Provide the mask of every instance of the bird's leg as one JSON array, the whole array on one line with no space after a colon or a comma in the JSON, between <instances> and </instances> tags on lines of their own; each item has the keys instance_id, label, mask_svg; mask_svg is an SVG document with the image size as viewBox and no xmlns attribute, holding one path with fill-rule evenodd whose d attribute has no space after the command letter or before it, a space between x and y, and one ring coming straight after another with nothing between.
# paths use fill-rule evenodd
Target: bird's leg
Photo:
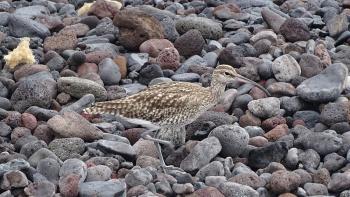
<instances>
[{"instance_id":1,"label":"bird's leg","mask_svg":"<svg viewBox=\"0 0 350 197\"><path fill-rule=\"evenodd\" d=\"M156 147L158 154L158 155L160 162L162 168L165 174L167 174L167 170L166 169L167 167L164 161L163 155L162 154L161 147L159 143L159 142L154 141L154 143Z\"/></svg>"},{"instance_id":2,"label":"bird's leg","mask_svg":"<svg viewBox=\"0 0 350 197\"><path fill-rule=\"evenodd\" d=\"M141 136L143 138L147 140L153 141L154 142L158 144L159 146L159 143L169 146L173 145L172 144L172 143L168 141L155 138L151 137L148 133L150 131L146 131L146 133L142 133Z\"/></svg>"}]
</instances>

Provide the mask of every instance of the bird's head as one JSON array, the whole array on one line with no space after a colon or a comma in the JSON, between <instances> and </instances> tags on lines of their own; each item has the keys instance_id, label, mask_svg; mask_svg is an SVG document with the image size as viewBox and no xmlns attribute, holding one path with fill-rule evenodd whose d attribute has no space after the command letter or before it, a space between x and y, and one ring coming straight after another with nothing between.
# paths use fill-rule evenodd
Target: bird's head
<instances>
[{"instance_id":1,"label":"bird's head","mask_svg":"<svg viewBox=\"0 0 350 197\"><path fill-rule=\"evenodd\" d=\"M259 84L249 79L238 74L234 68L232 66L228 65L218 65L213 72L212 79L213 81L214 79L214 83L219 83L225 85L226 85L233 82L238 80L238 81L246 83L249 83L256 86L266 93L269 97L270 95L270 93L263 87Z\"/></svg>"}]
</instances>

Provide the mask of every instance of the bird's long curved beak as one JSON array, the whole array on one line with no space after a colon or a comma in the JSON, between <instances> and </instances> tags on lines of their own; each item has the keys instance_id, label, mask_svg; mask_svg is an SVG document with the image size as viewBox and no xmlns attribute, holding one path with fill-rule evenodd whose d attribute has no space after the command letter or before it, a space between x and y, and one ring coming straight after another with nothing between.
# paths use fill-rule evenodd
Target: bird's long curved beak
<instances>
[{"instance_id":1,"label":"bird's long curved beak","mask_svg":"<svg viewBox=\"0 0 350 197\"><path fill-rule=\"evenodd\" d=\"M236 79L238 79L240 81L245 83L249 83L256 86L260 89L265 93L266 93L267 96L271 96L271 95L268 91L267 89L266 89L261 85L249 79L238 74L235 74Z\"/></svg>"}]
</instances>

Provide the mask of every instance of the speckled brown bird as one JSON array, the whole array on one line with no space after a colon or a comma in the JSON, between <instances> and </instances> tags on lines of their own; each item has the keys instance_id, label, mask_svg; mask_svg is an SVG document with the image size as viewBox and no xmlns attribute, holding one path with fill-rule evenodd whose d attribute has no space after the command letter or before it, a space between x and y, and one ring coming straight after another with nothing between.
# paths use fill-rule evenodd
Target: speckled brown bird
<instances>
[{"instance_id":1,"label":"speckled brown bird","mask_svg":"<svg viewBox=\"0 0 350 197\"><path fill-rule=\"evenodd\" d=\"M161 149L159 143L178 146L185 143L186 131L185 126L196 120L201 114L217 104L220 98L224 93L226 85L238 79L243 82L254 84L261 89L269 96L269 92L260 85L238 74L232 66L226 65L219 65L214 69L210 87L203 87L195 83L181 82L167 82L151 86L147 89L136 94L117 100L101 102L97 102L91 107L85 109L84 112L88 114L111 114L119 116L130 122L133 122L148 128L148 132L142 137L155 141L162 167L166 167L161 153ZM155 131L154 138L147 134L152 131Z\"/></svg>"}]
</instances>

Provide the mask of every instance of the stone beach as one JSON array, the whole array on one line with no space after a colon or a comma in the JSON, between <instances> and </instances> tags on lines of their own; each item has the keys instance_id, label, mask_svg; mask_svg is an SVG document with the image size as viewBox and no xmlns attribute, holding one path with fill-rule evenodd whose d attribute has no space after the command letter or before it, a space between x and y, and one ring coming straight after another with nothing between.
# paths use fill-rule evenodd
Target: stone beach
<instances>
[{"instance_id":1,"label":"stone beach","mask_svg":"<svg viewBox=\"0 0 350 197\"><path fill-rule=\"evenodd\" d=\"M23 0L17 1L5 0L0 3L0 197L24 196L43 197L98 197L133 196L236 197L288 197L329 196L350 197L350 32L349 28L350 10L350 0L144 0ZM221 101L186 127L186 144L179 147L163 147L164 160L171 168L166 175L162 172L154 143L141 137L144 128L111 115L92 116L82 113L83 109L95 102L119 99L139 92L158 83L176 81L196 83L206 87L210 85L212 71L219 64L228 64L235 68L238 73L260 84L270 92L270 97L256 87L239 81L229 84Z\"/></svg>"}]
</instances>

